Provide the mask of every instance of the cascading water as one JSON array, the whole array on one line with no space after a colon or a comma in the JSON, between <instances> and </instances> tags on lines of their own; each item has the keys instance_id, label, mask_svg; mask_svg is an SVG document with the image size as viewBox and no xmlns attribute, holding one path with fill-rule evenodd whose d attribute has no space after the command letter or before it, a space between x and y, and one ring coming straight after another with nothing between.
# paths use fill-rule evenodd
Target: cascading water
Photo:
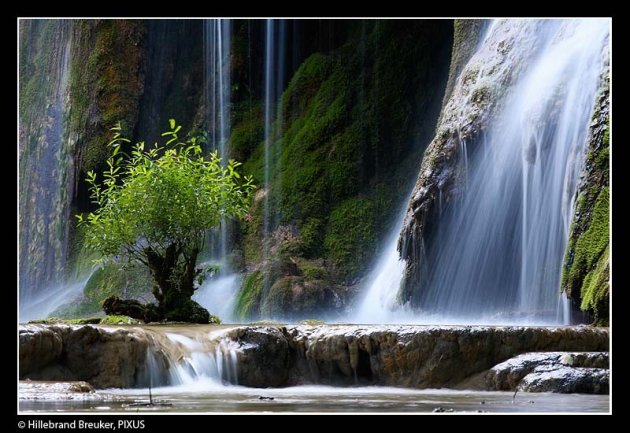
<instances>
[{"instance_id":1,"label":"cascading water","mask_svg":"<svg viewBox=\"0 0 630 433\"><path fill-rule=\"evenodd\" d=\"M400 287L406 263L401 259L397 249L397 242L402 226L401 218L386 242L386 249L376 264L375 271L367 279L368 283L365 288L365 294L352 321L359 323L380 323L399 322L403 319L408 320L413 320L412 314L409 310L398 305L397 295ZM406 202L401 212L403 216L406 209Z\"/></svg>"},{"instance_id":2,"label":"cascading water","mask_svg":"<svg viewBox=\"0 0 630 433\"><path fill-rule=\"evenodd\" d=\"M238 384L238 372L237 353L241 348L238 343L225 336L223 331L199 332L193 331L183 334L179 332L152 333L148 334L150 343L147 350L146 367L145 371L139 375L138 385L149 386L180 385L211 385Z\"/></svg>"},{"instance_id":3,"label":"cascading water","mask_svg":"<svg viewBox=\"0 0 630 433\"><path fill-rule=\"evenodd\" d=\"M19 272L20 318L26 320L32 318L35 310L44 314L52 312L50 302L42 302L50 288L58 287L64 278L67 250L70 204L73 182L73 165L66 123L72 40L72 22L68 20L30 20L21 22L20 47L21 70L26 73L20 77L19 197Z\"/></svg>"},{"instance_id":4,"label":"cascading water","mask_svg":"<svg viewBox=\"0 0 630 433\"><path fill-rule=\"evenodd\" d=\"M230 20L222 19L211 19L204 22L205 48L206 99L205 103L209 131L208 142L210 149L217 152L225 165L230 157L229 138L231 129L230 120L230 98L231 84L230 73L231 67L230 63L231 37L232 25ZM229 221L222 221L219 228L210 233L209 240L210 257L209 264L215 264L219 266L220 270L199 287L194 297L197 302L222 318L223 322L230 322L233 318L233 308L237 290L240 284L240 278L230 268L228 257L230 250L228 246L230 236Z\"/></svg>"},{"instance_id":5,"label":"cascading water","mask_svg":"<svg viewBox=\"0 0 630 433\"><path fill-rule=\"evenodd\" d=\"M280 173L279 158L281 151L281 144L278 140L282 127L282 120L280 114L280 105L279 101L284 88L285 74L287 24L285 20L279 20L267 19L265 26L265 62L264 75L265 79L264 92L264 177L265 193L263 205L263 255L267 261L270 257L269 245L271 233L279 223L279 199L277 194L272 198L272 192L270 187L272 174L277 177ZM265 287L269 289L268 276L265 273Z\"/></svg>"},{"instance_id":6,"label":"cascading water","mask_svg":"<svg viewBox=\"0 0 630 433\"><path fill-rule=\"evenodd\" d=\"M471 128L471 118L483 118L483 98L498 98L494 108L473 138L460 138L459 173L460 190L446 206L436 204L437 226L429 237L421 240L422 291L414 301L423 313L415 313L414 321L486 321L512 321L526 317L528 322L552 323L558 321L558 312L563 310L559 289L561 266L573 210L573 201L600 76L609 33L609 20L499 20L491 24L458 82L460 89L472 81L476 83L475 89L459 99L457 89L446 108L452 110L445 117L457 131ZM399 289L404 265L391 247L379 276L375 276L366 298L381 303L381 311L389 311ZM400 313L378 314L371 319L366 301L360 314L366 320L385 321L400 320Z\"/></svg>"}]
</instances>

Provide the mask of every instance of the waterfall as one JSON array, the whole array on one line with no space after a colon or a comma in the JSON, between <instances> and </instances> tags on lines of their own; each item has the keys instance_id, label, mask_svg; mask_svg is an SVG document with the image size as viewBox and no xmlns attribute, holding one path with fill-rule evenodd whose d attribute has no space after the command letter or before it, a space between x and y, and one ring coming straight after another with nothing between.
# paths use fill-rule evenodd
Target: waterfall
<instances>
[{"instance_id":1,"label":"waterfall","mask_svg":"<svg viewBox=\"0 0 630 433\"><path fill-rule=\"evenodd\" d=\"M596 95L609 33L609 20L498 20L490 24L476 51L461 74L453 95L444 109L441 128L448 122L459 138L458 173L459 189L455 189L452 199L443 205L441 183L437 186L434 228L412 247L422 270L421 290L414 302L421 310L414 315L414 321L493 322L526 320L530 323L557 323L565 306L560 296L559 279L573 210L574 198ZM367 296L389 309L399 290L403 268L391 244L380 274L374 276ZM400 319L400 310L388 316ZM382 315L373 319L382 322Z\"/></svg>"},{"instance_id":2,"label":"waterfall","mask_svg":"<svg viewBox=\"0 0 630 433\"><path fill-rule=\"evenodd\" d=\"M278 192L271 191L272 176L277 185L280 181L280 169L279 164L282 147L280 139L282 131L282 117L280 113L281 108L280 99L285 86L286 76L285 69L287 46L287 20L279 20L267 19L265 24L264 91L264 183L265 193L263 205L263 256L268 260L270 256L269 248L270 236L280 222L280 197ZM265 285L268 289L267 275Z\"/></svg>"},{"instance_id":3,"label":"waterfall","mask_svg":"<svg viewBox=\"0 0 630 433\"><path fill-rule=\"evenodd\" d=\"M238 384L238 365L237 352L242 349L238 343L224 335L224 331L198 332L193 331L187 333L171 332L149 333L149 344L146 355L146 367L140 374L138 378L139 385L144 386L182 385L207 384L213 385L230 384Z\"/></svg>"},{"instance_id":4,"label":"waterfall","mask_svg":"<svg viewBox=\"0 0 630 433\"><path fill-rule=\"evenodd\" d=\"M68 20L21 20L20 25L19 53L20 57L19 156L19 274L20 318L25 319L31 305L38 304L49 288L57 287L64 279L67 250L70 206L73 190L73 163L68 135L67 123L71 50L72 46L72 22ZM50 312L50 302L37 307L38 311Z\"/></svg>"},{"instance_id":5,"label":"waterfall","mask_svg":"<svg viewBox=\"0 0 630 433\"><path fill-rule=\"evenodd\" d=\"M265 29L265 70L264 74L265 78L264 95L265 101L264 112L264 186L266 193L264 198L263 235L263 242L267 245L267 240L270 233L270 184L271 148L272 104L274 98L273 83L274 37L274 20L267 19ZM265 251L265 256L268 256L268 251Z\"/></svg>"},{"instance_id":6,"label":"waterfall","mask_svg":"<svg viewBox=\"0 0 630 433\"><path fill-rule=\"evenodd\" d=\"M222 19L205 20L204 26L205 84L206 108L208 128L208 144L211 151L217 151L224 165L230 157L229 139L231 129L230 116L231 68L230 61L232 24L230 20ZM222 221L220 226L209 234L209 242L210 258L205 266L215 264L220 267L219 272L211 276L198 288L193 299L226 322L231 322L233 318L233 309L237 291L240 284L240 278L230 267L229 255L231 251L229 245L230 238L229 221Z\"/></svg>"},{"instance_id":7,"label":"waterfall","mask_svg":"<svg viewBox=\"0 0 630 433\"><path fill-rule=\"evenodd\" d=\"M377 262L373 272L369 275L363 289L365 293L352 320L357 323L400 323L403 319L407 321L413 321L413 314L408 308L398 305L398 295L406 263L400 257L397 247L397 242L404 220L399 216L399 221L394 227L386 242L386 248ZM404 217L406 209L406 201L410 195L406 194L404 206L398 214Z\"/></svg>"}]
</instances>

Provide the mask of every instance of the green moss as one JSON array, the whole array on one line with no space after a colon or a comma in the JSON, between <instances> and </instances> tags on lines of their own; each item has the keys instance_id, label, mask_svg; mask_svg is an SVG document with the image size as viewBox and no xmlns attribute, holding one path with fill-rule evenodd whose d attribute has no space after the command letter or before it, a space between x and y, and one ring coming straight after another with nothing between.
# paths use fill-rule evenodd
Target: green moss
<instances>
[{"instance_id":1,"label":"green moss","mask_svg":"<svg viewBox=\"0 0 630 433\"><path fill-rule=\"evenodd\" d=\"M607 322L609 301L609 253L607 245L606 249L597 263L596 267L592 271L587 274L582 286L582 296L581 309L587 311L593 311L594 315L594 320L596 324L605 325Z\"/></svg>"},{"instance_id":2,"label":"green moss","mask_svg":"<svg viewBox=\"0 0 630 433\"><path fill-rule=\"evenodd\" d=\"M319 325L325 325L326 323L325 321L316 319L304 319L306 320L302 320L297 324L302 325L316 326Z\"/></svg>"},{"instance_id":3,"label":"green moss","mask_svg":"<svg viewBox=\"0 0 630 433\"><path fill-rule=\"evenodd\" d=\"M609 164L610 153L609 118L608 114L609 94L606 87L599 93L596 109L593 116L585 164L585 171L577 194L574 217L572 223L564 261L562 279L562 289L581 309L590 313L595 324L608 324L609 295L610 231L609 223L610 213Z\"/></svg>"},{"instance_id":4,"label":"green moss","mask_svg":"<svg viewBox=\"0 0 630 433\"><path fill-rule=\"evenodd\" d=\"M233 125L230 138L230 145L231 157L239 161L247 161L250 157L252 153L264 139L264 114L262 106L259 103L253 106L245 105L236 108L240 120ZM251 158L255 160L259 158Z\"/></svg>"},{"instance_id":5,"label":"green moss","mask_svg":"<svg viewBox=\"0 0 630 433\"><path fill-rule=\"evenodd\" d=\"M237 298L235 309L235 315L242 319L259 316L261 297L263 291L265 276L263 272L259 271L255 271L246 276L244 279Z\"/></svg>"},{"instance_id":6,"label":"green moss","mask_svg":"<svg viewBox=\"0 0 630 433\"><path fill-rule=\"evenodd\" d=\"M569 278L575 278L578 271L585 269L590 269L594 266L596 261L604 252L607 248L609 243L609 188L604 188L599 193L593 209L590 223L588 228L575 244L575 255L572 269L569 273Z\"/></svg>"},{"instance_id":7,"label":"green moss","mask_svg":"<svg viewBox=\"0 0 630 433\"><path fill-rule=\"evenodd\" d=\"M298 259L297 264L300 271L304 276L306 280L321 280L325 281L329 280L330 276L327 269L324 265L323 260L310 260Z\"/></svg>"},{"instance_id":8,"label":"green moss","mask_svg":"<svg viewBox=\"0 0 630 433\"><path fill-rule=\"evenodd\" d=\"M376 246L376 218L372 201L365 198L351 198L338 205L331 213L324 242L326 250L326 255L338 269L351 278L356 277L370 259Z\"/></svg>"},{"instance_id":9,"label":"green moss","mask_svg":"<svg viewBox=\"0 0 630 433\"><path fill-rule=\"evenodd\" d=\"M262 315L266 317L281 318L293 320L316 316L334 308L335 300L335 295L328 285L321 281L306 281L302 276L286 276L276 280L262 303L261 310Z\"/></svg>"},{"instance_id":10,"label":"green moss","mask_svg":"<svg viewBox=\"0 0 630 433\"><path fill-rule=\"evenodd\" d=\"M575 241L573 261L567 277L569 282L578 281L583 278L581 286L581 309L586 310L594 311L596 320L604 316L607 317L608 292L608 280L609 272L608 268L609 232L609 188L603 188L600 192L593 208L590 223L587 230Z\"/></svg>"},{"instance_id":11,"label":"green moss","mask_svg":"<svg viewBox=\"0 0 630 433\"><path fill-rule=\"evenodd\" d=\"M93 324L116 325L134 325L141 324L141 321L125 316L107 316L103 317L95 317L72 319L67 319L56 317L50 317L46 319L29 321L28 323L43 324L63 324L76 325Z\"/></svg>"},{"instance_id":12,"label":"green moss","mask_svg":"<svg viewBox=\"0 0 630 433\"><path fill-rule=\"evenodd\" d=\"M325 228L325 221L321 218L309 217L303 222L300 228L300 236L302 251L305 257L311 257L318 256L321 252L324 238Z\"/></svg>"},{"instance_id":13,"label":"green moss","mask_svg":"<svg viewBox=\"0 0 630 433\"><path fill-rule=\"evenodd\" d=\"M142 70L144 58L144 41L146 29L142 21L130 20L106 20L84 21L77 21L73 49L70 82L70 89L73 100L70 113L70 128L79 134L77 158L79 167L84 171L95 168L105 160L108 154L107 146L109 129L120 120L125 131L132 131L136 123L143 82Z\"/></svg>"},{"instance_id":14,"label":"green moss","mask_svg":"<svg viewBox=\"0 0 630 433\"><path fill-rule=\"evenodd\" d=\"M269 147L269 186L260 190L248 222L244 227L243 250L247 267L259 270L249 275L241 288L237 310L240 317L259 313L262 304L266 312L282 313L277 306L293 311L289 301L307 286L328 293L326 288L349 283L362 276L373 259L376 244L391 228L390 222L409 187L409 172L416 170L424 145L430 140L442 89L434 84L448 67L446 54L440 64L445 46L438 42L450 43L452 28L448 22L415 22L357 21L346 43L332 52L312 54L303 62L290 80L281 98L278 118L274 118ZM249 120L245 118L249 105L239 109L231 139L238 149L252 149L243 170L252 173L262 186L264 177L265 144L262 140L262 106L258 102L259 111ZM278 245L275 239L264 249L261 241L265 200L271 211L272 239L280 238L280 230L289 230L296 238ZM298 271L280 272L268 263L278 255L287 256L298 266ZM264 257L262 251L268 251L271 257ZM258 143L248 137L258 137Z\"/></svg>"},{"instance_id":15,"label":"green moss","mask_svg":"<svg viewBox=\"0 0 630 433\"><path fill-rule=\"evenodd\" d=\"M130 325L141 324L142 322L136 319L127 316L113 315L109 315L101 318L100 324L115 325Z\"/></svg>"}]
</instances>

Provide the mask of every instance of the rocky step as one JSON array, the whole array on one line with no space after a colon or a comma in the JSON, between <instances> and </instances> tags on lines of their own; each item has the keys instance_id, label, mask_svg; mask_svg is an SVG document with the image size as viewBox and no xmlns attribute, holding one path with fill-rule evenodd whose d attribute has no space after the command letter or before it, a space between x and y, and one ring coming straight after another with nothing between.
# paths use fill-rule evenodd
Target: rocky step
<instances>
[{"instance_id":1,"label":"rocky step","mask_svg":"<svg viewBox=\"0 0 630 433\"><path fill-rule=\"evenodd\" d=\"M475 374L479 374L519 354L543 351L599 352L609 350L608 328L579 327L469 326L431 326L409 325L402 326L354 325L241 326L225 327L207 325L185 326L128 326L120 327L97 325L21 325L19 330L20 358L20 378L38 380L85 380L97 388L147 386L140 381L152 366L147 357L148 352L159 353L163 370L172 368L188 356L185 350L207 350L204 341L214 338L228 339L236 361L238 384L255 387L276 387L303 384L360 385L381 385L419 388L452 386ZM184 345L164 344L166 333L187 338L203 349L191 349ZM169 375L163 373L164 382L152 386L168 385Z\"/></svg>"}]
</instances>

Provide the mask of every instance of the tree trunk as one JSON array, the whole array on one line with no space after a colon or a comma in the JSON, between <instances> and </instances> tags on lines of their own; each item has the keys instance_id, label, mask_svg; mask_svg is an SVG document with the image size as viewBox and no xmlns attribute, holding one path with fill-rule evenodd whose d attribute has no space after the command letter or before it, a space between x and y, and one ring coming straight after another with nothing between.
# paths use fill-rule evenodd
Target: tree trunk
<instances>
[{"instance_id":1,"label":"tree trunk","mask_svg":"<svg viewBox=\"0 0 630 433\"><path fill-rule=\"evenodd\" d=\"M194 248L188 256L184 255L178 244L174 243L168 246L162 256L151 248L144 249L151 274L154 280L153 293L159 305L154 309L160 320L200 323L208 323L210 317L208 311L191 299L194 292L194 280L198 273L196 263L199 252L199 248ZM143 308L151 306L144 306L136 301L130 303L116 298L108 303L108 310L123 315L135 314L132 317L147 321L142 316L155 320L153 313L145 314ZM184 262L183 267L178 268L178 262L183 255Z\"/></svg>"},{"instance_id":2,"label":"tree trunk","mask_svg":"<svg viewBox=\"0 0 630 433\"><path fill-rule=\"evenodd\" d=\"M182 293L190 298L194 293L194 281L198 273L196 266L196 263L199 252L199 248L194 248L192 251L190 256L186 258L185 271L182 280L181 289Z\"/></svg>"}]
</instances>

